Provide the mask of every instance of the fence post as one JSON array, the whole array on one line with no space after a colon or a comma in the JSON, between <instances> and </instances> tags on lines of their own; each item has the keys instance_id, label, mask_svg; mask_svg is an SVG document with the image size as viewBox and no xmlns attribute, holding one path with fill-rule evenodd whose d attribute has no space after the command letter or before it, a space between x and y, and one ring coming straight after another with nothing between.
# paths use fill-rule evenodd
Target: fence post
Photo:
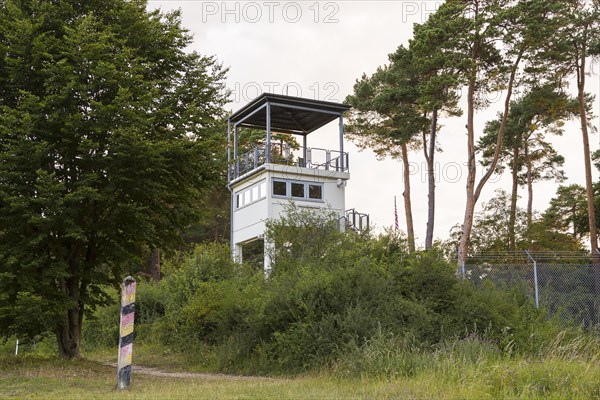
<instances>
[{"instance_id":1,"label":"fence post","mask_svg":"<svg viewBox=\"0 0 600 400\"><path fill-rule=\"evenodd\" d=\"M135 308L135 300L136 282L133 277L127 276L123 281L122 286L121 301L120 324L119 350L117 372L117 389L124 389L130 386L132 362L132 351Z\"/></svg>"},{"instance_id":2,"label":"fence post","mask_svg":"<svg viewBox=\"0 0 600 400\"><path fill-rule=\"evenodd\" d=\"M15 356L18 356L19 344L19 339L17 337L16 341L15 354Z\"/></svg>"},{"instance_id":3,"label":"fence post","mask_svg":"<svg viewBox=\"0 0 600 400\"><path fill-rule=\"evenodd\" d=\"M537 263L536 261L531 255L528 250L524 250L530 260L533 262L534 282L535 300L536 308L539 308L539 303L538 284Z\"/></svg>"}]
</instances>

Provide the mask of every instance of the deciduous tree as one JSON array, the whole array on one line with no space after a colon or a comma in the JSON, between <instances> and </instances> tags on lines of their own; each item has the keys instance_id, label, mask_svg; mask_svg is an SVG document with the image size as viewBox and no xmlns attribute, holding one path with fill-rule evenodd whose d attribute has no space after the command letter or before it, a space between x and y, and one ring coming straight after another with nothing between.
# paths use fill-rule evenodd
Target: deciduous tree
<instances>
[{"instance_id":1,"label":"deciduous tree","mask_svg":"<svg viewBox=\"0 0 600 400\"><path fill-rule=\"evenodd\" d=\"M146 0L108 0L72 1L8 0L0 2L0 333L18 333L20 337L50 330L56 333L60 355L65 358L79 357L83 314L106 299L100 285L115 284L153 248L168 249L179 242L182 228L197 218L202 191L224 168L215 152L223 151L223 134L216 129L225 100L224 70L214 58L184 51L192 39L180 24L180 14L146 10Z\"/></svg>"}]
</instances>

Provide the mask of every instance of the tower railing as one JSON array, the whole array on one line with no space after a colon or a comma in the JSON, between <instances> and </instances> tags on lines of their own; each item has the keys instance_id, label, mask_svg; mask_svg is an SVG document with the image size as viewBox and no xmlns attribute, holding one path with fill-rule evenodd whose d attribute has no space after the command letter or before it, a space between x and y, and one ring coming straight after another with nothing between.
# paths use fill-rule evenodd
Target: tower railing
<instances>
[{"instance_id":1,"label":"tower railing","mask_svg":"<svg viewBox=\"0 0 600 400\"><path fill-rule=\"evenodd\" d=\"M354 208L345 211L345 215L339 218L337 222L339 230L350 230L358 232L362 232L366 231L370 229L370 218L369 214L357 212Z\"/></svg>"},{"instance_id":2,"label":"tower railing","mask_svg":"<svg viewBox=\"0 0 600 400\"><path fill-rule=\"evenodd\" d=\"M270 163L274 164L294 166L304 168L341 172L349 172L349 157L347 152L317 148L303 147L293 148L289 145L285 143L271 143ZM260 145L238 156L230 166L230 175L233 180L248 173L258 168L266 163L266 145Z\"/></svg>"}]
</instances>

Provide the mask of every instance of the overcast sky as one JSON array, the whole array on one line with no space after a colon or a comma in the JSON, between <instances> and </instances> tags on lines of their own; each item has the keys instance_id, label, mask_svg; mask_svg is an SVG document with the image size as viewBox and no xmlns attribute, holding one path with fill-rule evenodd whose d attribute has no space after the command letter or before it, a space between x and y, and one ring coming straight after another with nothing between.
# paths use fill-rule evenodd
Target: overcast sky
<instances>
[{"instance_id":1,"label":"overcast sky","mask_svg":"<svg viewBox=\"0 0 600 400\"><path fill-rule=\"evenodd\" d=\"M443 2L435 1L216 1L188 0L150 1L148 7L166 10L181 9L184 26L194 34L194 42L190 49L205 55L215 55L229 70L227 85L233 91L232 100L228 108L235 111L264 91L341 102L351 93L355 82L363 73L372 74L378 66L387 63L387 56L401 44L407 45L414 23L422 23ZM347 185L346 206L371 215L371 221L379 228L394 225L394 196L398 197L398 211L401 227L405 226L402 198L402 166L398 160L378 161L370 150L361 152L350 142L346 141L346 149L350 154L351 178ZM446 239L451 226L463 221L466 174L466 118L442 118L439 145L443 152L436 154L438 175L435 238ZM551 138L558 152L566 158L565 170L569 183L584 184L581 133L576 122L567 123L564 137ZM422 152L411 153L413 206L417 243L423 243L427 218L427 185ZM337 149L337 127L335 123L309 136L309 146ZM534 190L534 209L542 211L554 194L557 183L536 183ZM494 190L501 187L509 191L511 178L506 174L502 177L495 176L485 187L477 209L494 194ZM480 133L486 121L494 117L503 100L497 96L491 109L476 116L476 130ZM591 65L588 90L597 96L600 92L598 81L598 63ZM592 151L598 149L598 134L591 136ZM526 191L521 189L520 206L526 207ZM594 125L598 126L599 105L596 101ZM595 181L599 175L594 171Z\"/></svg>"}]
</instances>

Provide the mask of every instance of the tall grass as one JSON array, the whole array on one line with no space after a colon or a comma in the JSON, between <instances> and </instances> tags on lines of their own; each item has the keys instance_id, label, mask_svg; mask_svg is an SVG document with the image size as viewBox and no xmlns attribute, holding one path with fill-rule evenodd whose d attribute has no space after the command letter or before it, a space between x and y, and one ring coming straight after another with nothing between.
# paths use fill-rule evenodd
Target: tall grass
<instances>
[{"instance_id":1,"label":"tall grass","mask_svg":"<svg viewBox=\"0 0 600 400\"><path fill-rule=\"evenodd\" d=\"M0 356L0 397L41 399L86 398L221 399L483 399L600 399L600 349L598 337L587 333L575 335L569 330L562 331L546 343L544 349L535 355L503 353L496 343L477 335L447 340L429 348L420 348L415 338L400 338L380 329L375 336L327 369L294 377L269 379L224 377L180 379L147 376L134 373L130 391L114 392L115 369L88 361L66 362L56 359L40 359L29 354L20 356ZM145 362L138 356L134 364Z\"/></svg>"},{"instance_id":2,"label":"tall grass","mask_svg":"<svg viewBox=\"0 0 600 400\"><path fill-rule=\"evenodd\" d=\"M569 329L561 331L542 346L537 354L520 354L505 352L494 342L473 334L466 337L447 340L430 348L420 348L411 340L380 331L361 347L341 358L330 370L333 375L355 379L382 379L389 381L403 380L410 383L411 393L416 396L448 398L580 398L600 398L600 339L597 334ZM427 384L427 389L422 390L417 383Z\"/></svg>"}]
</instances>

